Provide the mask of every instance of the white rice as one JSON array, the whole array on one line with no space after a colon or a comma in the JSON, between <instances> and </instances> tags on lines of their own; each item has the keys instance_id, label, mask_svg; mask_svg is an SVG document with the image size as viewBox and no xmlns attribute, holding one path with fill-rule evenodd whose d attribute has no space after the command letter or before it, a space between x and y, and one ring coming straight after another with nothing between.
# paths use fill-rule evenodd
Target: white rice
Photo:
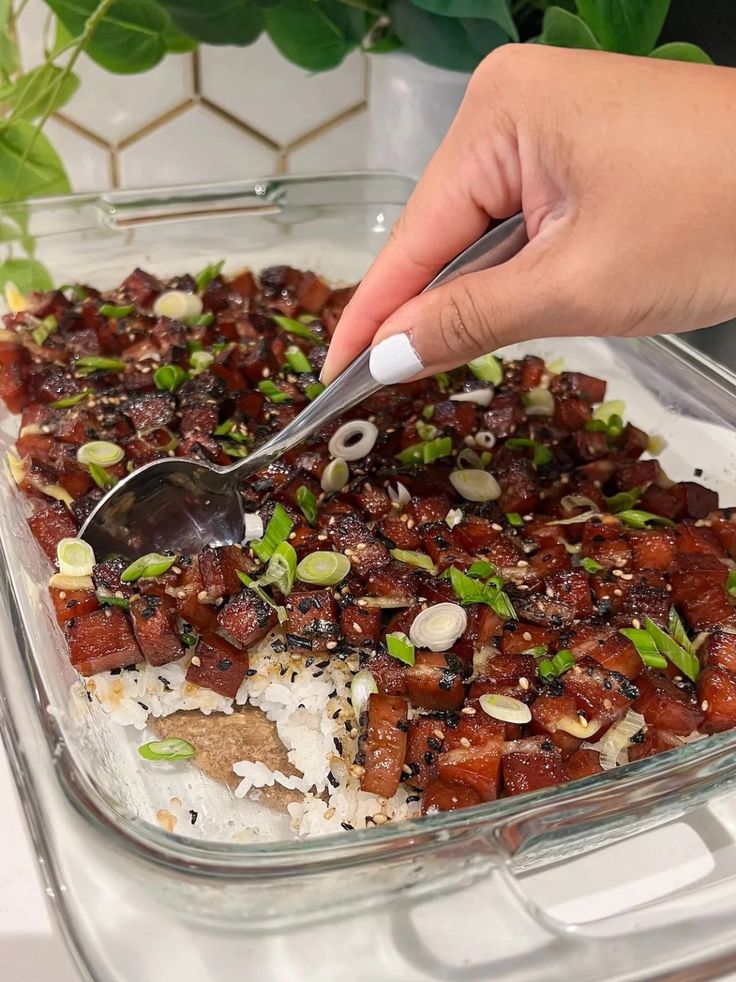
<instances>
[{"instance_id":1,"label":"white rice","mask_svg":"<svg viewBox=\"0 0 736 982\"><path fill-rule=\"evenodd\" d=\"M418 816L419 801L406 801L417 794L403 785L390 800L360 790L360 769L353 765L358 746L358 725L349 701L351 680L358 667L357 655L342 661L328 652L293 656L285 648L282 635L275 633L249 652L251 675L246 677L234 701L186 681L186 672L192 652L180 660L157 669L145 663L116 673L105 672L75 683L72 705L77 704L77 715L90 696L115 723L144 731L149 718L164 717L180 710L199 710L208 715L214 712L233 713L234 704L257 706L275 726L297 775L286 775L257 760L236 761L232 769L241 780L234 796L257 801L260 788L278 785L303 793L304 800L287 805L294 833L306 837L336 832L343 828L363 828L393 820Z\"/></svg>"}]
</instances>

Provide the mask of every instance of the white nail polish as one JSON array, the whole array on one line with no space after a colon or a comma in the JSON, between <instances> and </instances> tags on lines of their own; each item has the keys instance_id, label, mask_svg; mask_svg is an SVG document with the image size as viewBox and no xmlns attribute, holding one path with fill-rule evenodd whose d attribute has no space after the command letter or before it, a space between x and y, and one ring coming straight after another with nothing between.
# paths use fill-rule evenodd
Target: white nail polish
<instances>
[{"instance_id":1,"label":"white nail polish","mask_svg":"<svg viewBox=\"0 0 736 982\"><path fill-rule=\"evenodd\" d=\"M370 360L370 370L373 377L376 381L384 385L399 383L410 379L422 370L423 365L407 334L396 334L387 338L371 349Z\"/></svg>"}]
</instances>

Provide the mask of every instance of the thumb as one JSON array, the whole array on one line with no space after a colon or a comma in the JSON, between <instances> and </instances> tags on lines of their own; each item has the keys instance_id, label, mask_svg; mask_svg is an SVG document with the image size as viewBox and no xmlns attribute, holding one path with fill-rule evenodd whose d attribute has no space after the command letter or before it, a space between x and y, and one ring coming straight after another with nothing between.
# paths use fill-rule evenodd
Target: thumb
<instances>
[{"instance_id":1,"label":"thumb","mask_svg":"<svg viewBox=\"0 0 736 982\"><path fill-rule=\"evenodd\" d=\"M387 319L375 336L370 356L370 370L376 381L386 385L398 383L452 369L484 354L518 341L570 333L570 311L564 313L562 297L564 290L560 276L551 267L563 265L549 260L547 247L534 240L517 256L494 269L466 275L408 301Z\"/></svg>"}]
</instances>

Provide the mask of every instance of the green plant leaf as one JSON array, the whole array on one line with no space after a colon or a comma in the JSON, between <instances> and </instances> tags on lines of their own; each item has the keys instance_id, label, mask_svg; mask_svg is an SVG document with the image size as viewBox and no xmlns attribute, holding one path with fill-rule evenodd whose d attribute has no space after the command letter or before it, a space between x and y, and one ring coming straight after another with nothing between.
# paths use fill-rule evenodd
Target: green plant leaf
<instances>
[{"instance_id":1,"label":"green plant leaf","mask_svg":"<svg viewBox=\"0 0 736 982\"><path fill-rule=\"evenodd\" d=\"M709 55L701 48L697 45L686 42L671 42L654 49L650 54L651 57L670 60L674 60L707 64L714 64Z\"/></svg>"},{"instance_id":2,"label":"green plant leaf","mask_svg":"<svg viewBox=\"0 0 736 982\"><path fill-rule=\"evenodd\" d=\"M59 109L71 99L79 87L79 79L72 73L65 74L60 67L50 64L43 64L20 77L14 84L3 86L0 90L0 101L8 104L12 109L15 118L32 120Z\"/></svg>"},{"instance_id":3,"label":"green plant leaf","mask_svg":"<svg viewBox=\"0 0 736 982\"><path fill-rule=\"evenodd\" d=\"M341 0L319 0L319 6L327 15L341 30L348 40L352 41L357 45L362 43L368 33L371 26L376 20L376 16L365 11L348 5ZM368 0L369 5L372 0Z\"/></svg>"},{"instance_id":4,"label":"green plant leaf","mask_svg":"<svg viewBox=\"0 0 736 982\"><path fill-rule=\"evenodd\" d=\"M408 0L390 0L388 11L394 31L408 51L426 63L451 70L470 73L490 51L508 41L508 35L493 20L474 18L455 19L434 14L416 7Z\"/></svg>"},{"instance_id":5,"label":"green plant leaf","mask_svg":"<svg viewBox=\"0 0 736 982\"><path fill-rule=\"evenodd\" d=\"M170 20L155 0L116 0L104 16L85 49L86 53L103 68L119 74L130 74L147 71L159 63L166 53L166 34L170 27ZM98 0L45 0L74 38L79 36L84 29L86 21L99 5Z\"/></svg>"},{"instance_id":6,"label":"green plant leaf","mask_svg":"<svg viewBox=\"0 0 736 982\"><path fill-rule=\"evenodd\" d=\"M0 78L9 79L17 70L19 65L17 49L15 45L5 32L0 33Z\"/></svg>"},{"instance_id":7,"label":"green plant leaf","mask_svg":"<svg viewBox=\"0 0 736 982\"><path fill-rule=\"evenodd\" d=\"M24 120L14 120L0 131L0 202L67 193L69 189L69 183L60 158L45 135L37 131L36 127Z\"/></svg>"},{"instance_id":8,"label":"green plant leaf","mask_svg":"<svg viewBox=\"0 0 736 982\"><path fill-rule=\"evenodd\" d=\"M517 41L519 36L507 0L410 0L414 5L428 12L452 18L469 18L488 19L498 24L511 39Z\"/></svg>"},{"instance_id":9,"label":"green plant leaf","mask_svg":"<svg viewBox=\"0 0 736 982\"><path fill-rule=\"evenodd\" d=\"M278 5L264 11L268 34L275 45L288 60L310 71L323 71L336 67L355 46L355 42L349 38L346 32L327 11L320 0L283 0Z\"/></svg>"},{"instance_id":10,"label":"green plant leaf","mask_svg":"<svg viewBox=\"0 0 736 982\"><path fill-rule=\"evenodd\" d=\"M363 50L369 53L382 54L394 51L399 50L403 47L402 43L396 35L389 31L380 34L375 40L371 37L364 44Z\"/></svg>"},{"instance_id":11,"label":"green plant leaf","mask_svg":"<svg viewBox=\"0 0 736 982\"><path fill-rule=\"evenodd\" d=\"M561 47L585 49L600 49L600 45L586 23L579 17L556 6L552 6L546 11L543 24L543 31L541 39L544 44Z\"/></svg>"},{"instance_id":12,"label":"green plant leaf","mask_svg":"<svg viewBox=\"0 0 736 982\"><path fill-rule=\"evenodd\" d=\"M257 39L264 27L263 16L258 4L250 0L160 0L162 6L168 11L177 27L184 33L201 42L213 44L248 45Z\"/></svg>"},{"instance_id":13,"label":"green plant leaf","mask_svg":"<svg viewBox=\"0 0 736 982\"><path fill-rule=\"evenodd\" d=\"M590 28L603 49L613 51L638 55L648 55L655 45L663 26L669 10L671 0L577 0L578 12Z\"/></svg>"},{"instance_id":14,"label":"green plant leaf","mask_svg":"<svg viewBox=\"0 0 736 982\"><path fill-rule=\"evenodd\" d=\"M32 291L43 291L53 289L53 281L46 267L34 259L9 259L0 265L0 288L4 288L6 281L12 281L23 294Z\"/></svg>"}]
</instances>

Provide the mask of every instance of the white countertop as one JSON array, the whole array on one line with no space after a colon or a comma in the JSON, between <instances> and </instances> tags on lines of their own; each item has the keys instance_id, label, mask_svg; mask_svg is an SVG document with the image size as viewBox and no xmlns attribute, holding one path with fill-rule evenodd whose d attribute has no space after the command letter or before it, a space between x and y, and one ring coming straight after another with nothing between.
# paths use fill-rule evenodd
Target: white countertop
<instances>
[{"instance_id":1,"label":"white countertop","mask_svg":"<svg viewBox=\"0 0 736 982\"><path fill-rule=\"evenodd\" d=\"M37 864L3 746L0 741L0 813L2 817L2 834L0 838L0 955L3 982L38 982L42 979L52 979L56 982L79 982L80 977L47 908Z\"/></svg>"}]
</instances>

